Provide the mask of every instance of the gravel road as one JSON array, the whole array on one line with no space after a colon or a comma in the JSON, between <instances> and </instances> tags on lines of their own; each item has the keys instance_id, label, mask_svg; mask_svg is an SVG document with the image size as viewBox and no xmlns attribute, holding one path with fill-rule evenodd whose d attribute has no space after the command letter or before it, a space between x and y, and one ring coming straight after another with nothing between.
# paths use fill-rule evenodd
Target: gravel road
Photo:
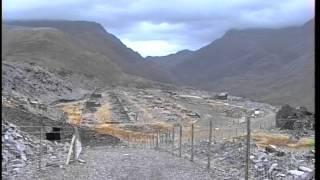
<instances>
[{"instance_id":1,"label":"gravel road","mask_svg":"<svg viewBox=\"0 0 320 180\"><path fill-rule=\"evenodd\" d=\"M52 167L46 169L40 174L35 174L31 175L24 174L24 177L16 178L14 179L30 179L57 180L99 180L103 179L114 180L158 180L162 179L175 180L184 180L188 179L197 180L201 180L212 179L206 169L187 160L178 158L166 153L148 149L116 148L94 147L86 149L81 158L85 160L86 164L72 163L64 168Z\"/></svg>"}]
</instances>

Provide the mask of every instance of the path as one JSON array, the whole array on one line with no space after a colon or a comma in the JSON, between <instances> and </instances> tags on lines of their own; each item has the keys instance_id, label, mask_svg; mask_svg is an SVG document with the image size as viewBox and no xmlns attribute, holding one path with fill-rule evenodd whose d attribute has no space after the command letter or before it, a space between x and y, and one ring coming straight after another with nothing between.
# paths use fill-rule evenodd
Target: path
<instances>
[{"instance_id":1,"label":"path","mask_svg":"<svg viewBox=\"0 0 320 180\"><path fill-rule=\"evenodd\" d=\"M52 167L44 171L41 176L35 175L38 177L31 177L26 175L23 177L15 179L30 179L57 180L69 179L80 180L101 180L103 179L110 180L181 180L191 179L193 180L202 180L211 179L209 174L204 168L192 163L188 160L175 157L167 153L148 149L142 150L142 149L94 147L90 149L86 149L81 158L87 161L85 164L73 163L68 166L64 169L57 167Z\"/></svg>"}]
</instances>

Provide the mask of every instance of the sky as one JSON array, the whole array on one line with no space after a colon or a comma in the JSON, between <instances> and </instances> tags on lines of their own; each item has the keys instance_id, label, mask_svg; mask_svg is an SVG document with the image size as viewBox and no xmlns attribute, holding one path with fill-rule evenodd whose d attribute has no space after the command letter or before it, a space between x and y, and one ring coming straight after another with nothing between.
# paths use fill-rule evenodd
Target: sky
<instances>
[{"instance_id":1,"label":"sky","mask_svg":"<svg viewBox=\"0 0 320 180\"><path fill-rule=\"evenodd\" d=\"M93 21L97 22L104 26L107 31L115 35L127 46L138 52L143 56L161 56L171 54L184 49L196 50L204 46L221 37L227 31L231 29L264 28L277 28L300 25L314 17L314 0L203 0L56 0L52 1L36 0L7 0L2 1L3 19L7 20L52 19L81 20Z\"/></svg>"}]
</instances>

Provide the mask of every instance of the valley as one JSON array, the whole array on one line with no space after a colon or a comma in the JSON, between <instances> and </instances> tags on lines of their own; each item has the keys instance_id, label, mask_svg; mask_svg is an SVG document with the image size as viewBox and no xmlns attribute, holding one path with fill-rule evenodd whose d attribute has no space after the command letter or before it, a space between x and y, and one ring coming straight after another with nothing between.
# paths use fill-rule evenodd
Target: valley
<instances>
[{"instance_id":1,"label":"valley","mask_svg":"<svg viewBox=\"0 0 320 180\"><path fill-rule=\"evenodd\" d=\"M314 70L312 49L313 37L309 36L315 23L313 19L300 26L281 29L264 29L230 30L219 39L195 51L184 50L164 57L144 57L128 47L98 23L86 21L46 20L37 21L9 21L4 23L3 31L2 78L2 143L4 144L2 165L4 172L1 176L6 179L59 179L75 177L77 179L101 179L102 175L117 180L122 173L124 179L137 179L154 175L156 179L182 179L194 177L194 179L239 179L249 174L253 179L314 179L314 164L315 160L314 143L314 84L312 74ZM76 131L79 131L80 146L83 150L80 156L83 160L66 162L72 152ZM165 173L170 169L173 173Z\"/></svg>"}]
</instances>

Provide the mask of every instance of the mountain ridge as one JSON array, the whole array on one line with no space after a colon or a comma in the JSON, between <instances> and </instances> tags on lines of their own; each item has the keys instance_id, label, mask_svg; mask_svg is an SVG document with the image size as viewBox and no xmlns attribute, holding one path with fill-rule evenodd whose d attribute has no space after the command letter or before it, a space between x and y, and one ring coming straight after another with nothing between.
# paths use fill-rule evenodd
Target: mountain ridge
<instances>
[{"instance_id":1,"label":"mountain ridge","mask_svg":"<svg viewBox=\"0 0 320 180\"><path fill-rule=\"evenodd\" d=\"M273 103L288 103L294 105L304 105L313 111L314 105L314 18L300 26L281 28L258 28L237 30L233 29L226 32L222 37L195 51L185 50L162 57L148 57L144 58L138 53L129 48L115 36L107 32L103 26L96 22L55 20L47 21L5 21L6 26L19 26L20 30L12 32L12 27L5 29L3 60L12 60L17 61L22 57L49 64L52 63L56 66L71 69L82 64L86 64L76 70L87 74L96 75L107 82L116 83L131 76L130 81L142 77L141 82L148 79L154 81L194 87L212 91L228 91L233 94ZM31 31L25 28L39 28ZM46 29L42 27L49 27L54 29ZM69 61L63 62L64 58Z\"/></svg>"},{"instance_id":2,"label":"mountain ridge","mask_svg":"<svg viewBox=\"0 0 320 180\"><path fill-rule=\"evenodd\" d=\"M313 110L314 104L314 18L299 26L295 26L282 28L269 28L233 29L228 31L220 38L194 52L173 67L167 66L182 84L211 91L228 91L233 94L252 98L272 103L288 103L294 105L304 105ZM157 62L162 60L159 57Z\"/></svg>"},{"instance_id":3,"label":"mountain ridge","mask_svg":"<svg viewBox=\"0 0 320 180\"><path fill-rule=\"evenodd\" d=\"M175 53L164 56L147 56L145 59L148 61L150 61L161 64L161 65L168 66L170 68L171 68L176 65L179 64L185 60L183 59L185 59L191 55L194 51L189 50L185 49L186 50L182 50Z\"/></svg>"},{"instance_id":4,"label":"mountain ridge","mask_svg":"<svg viewBox=\"0 0 320 180\"><path fill-rule=\"evenodd\" d=\"M117 37L110 33L108 33L102 25L98 23L89 21L80 21L58 20L22 20L20 21L16 20L14 21L6 21L5 24L10 25L17 25L27 27L52 27L57 29L65 33L69 36L71 41L72 41L82 48L84 48L92 52L100 54L107 57L111 61L116 64L125 73L130 75L130 74L153 80L167 83L172 81L168 72L166 72L157 67L159 66L152 62L145 61L143 57L138 53L129 48L118 39Z\"/></svg>"}]
</instances>

